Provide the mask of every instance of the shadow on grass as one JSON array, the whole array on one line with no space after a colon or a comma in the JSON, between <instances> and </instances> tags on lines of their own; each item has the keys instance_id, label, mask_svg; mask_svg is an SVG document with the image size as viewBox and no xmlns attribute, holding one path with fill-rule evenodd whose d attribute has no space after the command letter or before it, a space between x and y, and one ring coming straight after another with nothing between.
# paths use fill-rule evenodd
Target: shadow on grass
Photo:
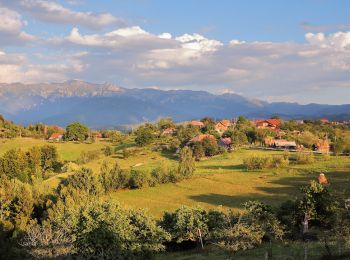
<instances>
[{"instance_id":1,"label":"shadow on grass","mask_svg":"<svg viewBox=\"0 0 350 260\"><path fill-rule=\"evenodd\" d=\"M237 208L242 208L242 204L250 200L258 200L271 205L276 206L289 199L293 199L296 197L301 196L301 187L306 186L312 180L317 180L318 174L299 174L298 176L286 177L281 177L280 179L268 181L268 183L272 185L272 187L257 187L256 189L263 193L251 193L236 195L230 195L213 193L196 195L188 197L194 201L206 203L216 206L221 206ZM326 174L330 184L329 188L332 193L342 196L349 197L350 195L350 172L346 172L330 172Z\"/></svg>"},{"instance_id":2,"label":"shadow on grass","mask_svg":"<svg viewBox=\"0 0 350 260\"><path fill-rule=\"evenodd\" d=\"M178 161L178 156L175 154L171 152L165 151L161 151L160 154L161 156L170 160L177 161Z\"/></svg>"}]
</instances>

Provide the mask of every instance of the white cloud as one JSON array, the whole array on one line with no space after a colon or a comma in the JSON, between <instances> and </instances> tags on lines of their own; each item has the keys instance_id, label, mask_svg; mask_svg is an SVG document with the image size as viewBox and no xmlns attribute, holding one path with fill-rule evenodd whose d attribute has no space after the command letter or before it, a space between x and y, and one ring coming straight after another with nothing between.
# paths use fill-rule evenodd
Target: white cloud
<instances>
[{"instance_id":1,"label":"white cloud","mask_svg":"<svg viewBox=\"0 0 350 260\"><path fill-rule=\"evenodd\" d=\"M174 38L178 41L181 42L183 47L188 49L207 52L205 51L216 51L219 47L223 45L220 41L214 40L210 40L201 35L197 34L189 35L191 34L184 34L184 35Z\"/></svg>"},{"instance_id":2,"label":"white cloud","mask_svg":"<svg viewBox=\"0 0 350 260\"><path fill-rule=\"evenodd\" d=\"M94 29L98 29L103 28L107 26L121 26L126 24L121 18L115 16L110 13L106 13L84 12L75 11L65 7L57 2L48 0L20 0L16 1L0 0L0 3L15 9L19 11L28 13L36 19L46 22L62 24L68 24L76 26L79 25Z\"/></svg>"},{"instance_id":3,"label":"white cloud","mask_svg":"<svg viewBox=\"0 0 350 260\"><path fill-rule=\"evenodd\" d=\"M19 45L34 41L37 38L23 31L23 28L26 24L22 19L20 14L14 11L7 8L0 7L0 42L0 46L19 44Z\"/></svg>"},{"instance_id":4,"label":"white cloud","mask_svg":"<svg viewBox=\"0 0 350 260\"><path fill-rule=\"evenodd\" d=\"M336 33L325 36L325 34L323 33L318 33L314 34L312 33L307 33L305 36L306 40L311 44L319 46L323 48L332 48L336 50L342 50L346 48L350 48L350 32L336 32Z\"/></svg>"}]
</instances>

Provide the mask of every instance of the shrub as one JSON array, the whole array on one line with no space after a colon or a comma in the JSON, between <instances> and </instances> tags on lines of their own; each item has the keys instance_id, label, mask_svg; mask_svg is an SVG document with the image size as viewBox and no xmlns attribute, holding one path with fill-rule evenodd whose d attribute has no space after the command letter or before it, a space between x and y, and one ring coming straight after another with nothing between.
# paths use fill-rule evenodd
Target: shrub
<instances>
[{"instance_id":1,"label":"shrub","mask_svg":"<svg viewBox=\"0 0 350 260\"><path fill-rule=\"evenodd\" d=\"M72 172L76 171L80 169L80 166L73 162L67 162L69 163L64 164L61 169L62 172Z\"/></svg>"},{"instance_id":2,"label":"shrub","mask_svg":"<svg viewBox=\"0 0 350 260\"><path fill-rule=\"evenodd\" d=\"M329 153L323 153L322 156L322 160L324 161L328 161L332 158L331 157Z\"/></svg>"},{"instance_id":3,"label":"shrub","mask_svg":"<svg viewBox=\"0 0 350 260\"><path fill-rule=\"evenodd\" d=\"M150 186L151 182L152 184L151 176L149 172L144 170L132 170L131 173L130 181L129 182L130 188L141 188Z\"/></svg>"},{"instance_id":4,"label":"shrub","mask_svg":"<svg viewBox=\"0 0 350 260\"><path fill-rule=\"evenodd\" d=\"M200 208L192 208L184 206L175 211L174 213L166 212L163 217L163 220L161 221L161 225L165 230L171 234L173 240L180 244L183 241L198 241L198 230L200 230L203 237L207 237L209 234L207 222L208 222L206 211Z\"/></svg>"},{"instance_id":5,"label":"shrub","mask_svg":"<svg viewBox=\"0 0 350 260\"><path fill-rule=\"evenodd\" d=\"M110 146L106 146L104 149L104 155L108 157L109 156L111 156L113 152L111 147Z\"/></svg>"},{"instance_id":6,"label":"shrub","mask_svg":"<svg viewBox=\"0 0 350 260\"><path fill-rule=\"evenodd\" d=\"M273 159L272 160L271 167L276 168L284 167L288 166L289 162L289 161L288 157L286 160L284 156L275 156L271 158Z\"/></svg>"},{"instance_id":7,"label":"shrub","mask_svg":"<svg viewBox=\"0 0 350 260\"><path fill-rule=\"evenodd\" d=\"M315 161L314 154L312 153L308 153L298 152L296 156L296 163L299 164L306 164L313 163Z\"/></svg>"},{"instance_id":8,"label":"shrub","mask_svg":"<svg viewBox=\"0 0 350 260\"><path fill-rule=\"evenodd\" d=\"M128 187L130 178L130 172L125 170L120 169L120 168L117 162L110 170L106 162L104 162L101 167L99 179L106 193L107 192L114 190L121 189Z\"/></svg>"},{"instance_id":9,"label":"shrub","mask_svg":"<svg viewBox=\"0 0 350 260\"><path fill-rule=\"evenodd\" d=\"M94 150L90 151L85 151L81 152L80 157L78 160L78 163L82 164L86 164L87 163L100 158L100 151L98 150Z\"/></svg>"},{"instance_id":10,"label":"shrub","mask_svg":"<svg viewBox=\"0 0 350 260\"><path fill-rule=\"evenodd\" d=\"M261 169L268 168L272 165L272 161L271 157L264 157L256 156L252 156L245 159L244 159L243 163L247 170L256 170Z\"/></svg>"}]
</instances>

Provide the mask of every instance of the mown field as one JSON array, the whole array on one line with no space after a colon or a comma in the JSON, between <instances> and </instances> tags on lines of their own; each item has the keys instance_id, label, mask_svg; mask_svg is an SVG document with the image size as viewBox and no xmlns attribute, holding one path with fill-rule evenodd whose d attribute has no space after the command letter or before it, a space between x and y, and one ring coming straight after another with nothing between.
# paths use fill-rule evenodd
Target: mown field
<instances>
[{"instance_id":1,"label":"mown field","mask_svg":"<svg viewBox=\"0 0 350 260\"><path fill-rule=\"evenodd\" d=\"M206 209L220 207L224 209L240 210L243 203L249 200L259 200L276 206L287 199L291 199L299 194L300 187L317 178L320 172L324 172L331 183L330 188L338 193L345 194L350 197L350 157L331 157L330 161L325 161L321 155L317 155L315 163L307 165L298 165L290 164L287 168L252 171L247 171L243 166L243 159L253 155L268 155L279 154L283 152L243 149L204 160L196 163L196 172L193 178L174 184L167 184L135 190L121 190L108 195L110 199L118 201L128 207L149 209L156 217L160 217L164 211L171 211L184 205L199 206ZM101 157L82 166L92 168L96 173L104 160L112 163L117 162L123 168L137 167L151 170L159 165L164 163L177 165L177 160L176 156L158 151L151 151L149 147L138 149L136 153L124 160L121 151L123 147L133 145L131 141L126 144L117 147L118 152L106 158L101 152ZM53 143L57 148L62 160L77 160L82 151L93 150L100 150L111 143L102 140L91 144L79 143ZM45 140L21 139L8 140L0 142L0 155L9 149L14 148L27 149L32 146L48 144ZM49 192L57 186L61 180L72 174L71 172L59 174L44 181L41 186L43 190Z\"/></svg>"}]
</instances>

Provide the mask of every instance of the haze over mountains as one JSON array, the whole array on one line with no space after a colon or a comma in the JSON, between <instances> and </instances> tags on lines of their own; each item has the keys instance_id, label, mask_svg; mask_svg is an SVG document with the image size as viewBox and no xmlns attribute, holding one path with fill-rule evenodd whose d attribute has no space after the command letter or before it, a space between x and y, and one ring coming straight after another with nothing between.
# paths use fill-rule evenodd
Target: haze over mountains
<instances>
[{"instance_id":1,"label":"haze over mountains","mask_svg":"<svg viewBox=\"0 0 350 260\"><path fill-rule=\"evenodd\" d=\"M231 94L215 95L205 91L175 90L165 91L153 89L129 89L110 84L94 84L78 80L73 80L62 83L24 84L19 83L5 84L0 84L0 113L18 123L26 124L40 122L64 126L73 121L79 121L96 128L140 123L146 121L153 121L159 118L168 116L173 117L176 122L209 116L216 118L232 118L242 115L252 118L270 117L277 114L285 118L316 118L327 117L331 119L346 120L350 119L350 105L324 105L316 104L302 105L295 103L270 103L258 100L251 100L239 95Z\"/></svg>"}]
</instances>

